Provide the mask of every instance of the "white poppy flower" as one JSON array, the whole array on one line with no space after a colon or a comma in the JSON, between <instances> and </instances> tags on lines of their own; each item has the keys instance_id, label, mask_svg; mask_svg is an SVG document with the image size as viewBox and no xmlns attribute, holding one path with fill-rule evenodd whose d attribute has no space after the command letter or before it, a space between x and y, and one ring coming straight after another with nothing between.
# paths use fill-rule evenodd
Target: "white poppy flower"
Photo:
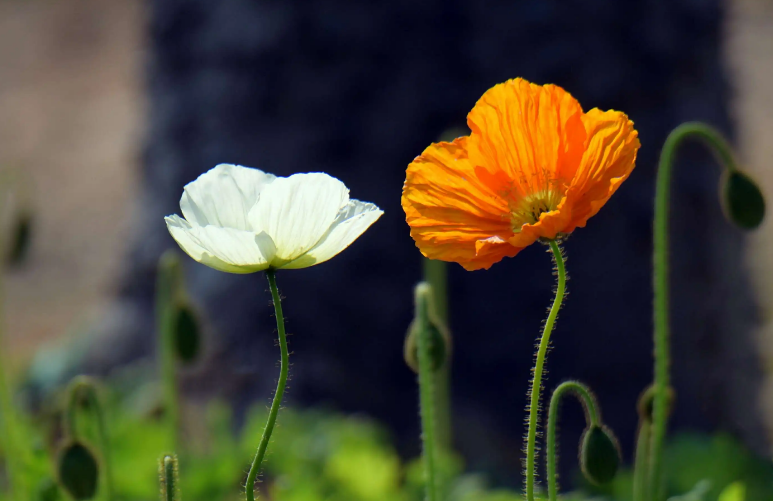
<instances>
[{"instance_id":1,"label":"white poppy flower","mask_svg":"<svg viewBox=\"0 0 773 501\"><path fill-rule=\"evenodd\" d=\"M174 215L165 218L170 233L184 251L196 261L221 271L244 274L269 269L295 269L308 267L329 260L347 247L384 213L376 205L349 198L349 190L341 181L323 173L296 174L286 178L279 177L251 168L221 163L185 186L180 205L184 218Z\"/></svg>"}]
</instances>

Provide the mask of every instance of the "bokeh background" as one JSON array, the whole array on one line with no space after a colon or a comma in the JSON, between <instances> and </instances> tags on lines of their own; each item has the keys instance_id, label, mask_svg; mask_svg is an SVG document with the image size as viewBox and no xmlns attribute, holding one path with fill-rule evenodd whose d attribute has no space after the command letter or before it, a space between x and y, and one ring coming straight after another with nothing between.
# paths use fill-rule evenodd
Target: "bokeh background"
<instances>
[{"instance_id":1,"label":"bokeh background","mask_svg":"<svg viewBox=\"0 0 773 501\"><path fill-rule=\"evenodd\" d=\"M345 181L355 197L377 203L387 213L347 251L324 266L279 274L294 354L288 406L319 406L364 413L387 424L406 457L419 452L416 379L402 361L402 341L412 315L412 287L421 277L421 259L409 236L399 201L405 166L429 144L453 129L464 131L466 114L487 87L516 76L565 87L587 108L621 109L636 122L643 145L635 172L599 215L567 241L570 295L559 322L549 360L549 388L569 377L585 381L597 391L608 424L617 432L629 460L636 423L635 401L651 378L651 226L655 163L667 131L686 120L705 120L730 135L744 167L758 178L765 193L773 193L773 112L773 4L764 0L607 0L516 2L439 0L371 2L324 1L4 0L0 2L0 166L20 168L32 178L35 231L30 259L6 278L6 351L19 378L45 395L46 387L80 372L108 375L124 366L153 360L153 294L156 261L164 250L176 247L161 218L176 211L183 185L221 161L257 167L279 175L323 170ZM673 199L673 375L679 402L672 419L673 429L726 430L762 455L769 455L773 418L773 331L769 306L773 293L773 226L769 219L757 232L745 236L725 222L716 199L719 167L701 148L686 146L679 157ZM517 486L526 391L535 340L553 289L549 256L537 244L486 272L466 272L456 264L449 268L451 324L454 340L452 375L455 442L471 468L491 472L503 483ZM224 275L185 259L189 290L207 319L207 358L183 378L190 398L226 397L240 410L270 395L276 375L273 321L264 277ZM568 458L581 431L581 410L567 407L562 432Z\"/></svg>"}]
</instances>

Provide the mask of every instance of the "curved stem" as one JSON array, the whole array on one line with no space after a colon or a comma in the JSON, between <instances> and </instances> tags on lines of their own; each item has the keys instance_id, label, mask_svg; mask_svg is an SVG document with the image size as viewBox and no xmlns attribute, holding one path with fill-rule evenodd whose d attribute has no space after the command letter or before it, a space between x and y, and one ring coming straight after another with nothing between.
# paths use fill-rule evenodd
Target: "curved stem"
<instances>
[{"instance_id":1,"label":"curved stem","mask_svg":"<svg viewBox=\"0 0 773 501\"><path fill-rule=\"evenodd\" d=\"M429 307L430 296L433 292L432 288L426 283L421 283L416 288L415 294L417 329L417 347L419 371L420 403L420 410L422 427L423 457L425 470L426 496L426 501L437 501L436 453L438 449L436 429L435 396L435 374L431 367L430 342L429 336L430 332Z\"/></svg>"},{"instance_id":2,"label":"curved stem","mask_svg":"<svg viewBox=\"0 0 773 501\"><path fill-rule=\"evenodd\" d=\"M556 452L557 446L556 431L559 405L562 397L567 393L574 394L581 402L585 411L587 427L600 425L600 418L597 403L591 391L584 384L574 381L568 381L559 385L553 392L549 406L546 452L547 458L547 477L549 496L549 501L557 501L557 495Z\"/></svg>"},{"instance_id":3,"label":"curved stem","mask_svg":"<svg viewBox=\"0 0 773 501\"><path fill-rule=\"evenodd\" d=\"M279 344L281 356L280 367L280 374L275 394L273 399L265 429L249 472L246 484L246 495L248 501L254 501L254 487L276 420L288 378L289 360L284 321L281 303L281 298L276 283L275 270L269 268L266 272L274 304Z\"/></svg>"},{"instance_id":4,"label":"curved stem","mask_svg":"<svg viewBox=\"0 0 773 501\"><path fill-rule=\"evenodd\" d=\"M693 122L680 125L670 133L664 144L659 161L656 185L654 233L653 237L654 247L654 344L655 361L653 415L652 434L650 452L650 474L651 494L656 500L661 498L662 473L661 458L666 429L667 411L667 393L669 385L669 368L670 360L669 349L668 238L668 228L670 189L673 163L677 147L687 138L694 137L702 140L715 154L724 167L732 172L736 167L731 148L718 131L702 123Z\"/></svg>"},{"instance_id":5,"label":"curved stem","mask_svg":"<svg viewBox=\"0 0 773 501\"><path fill-rule=\"evenodd\" d=\"M539 417L540 395L542 380L543 369L551 333L565 294L566 275L564 258L561 249L555 240L549 242L556 268L558 279L555 297L544 327L538 350L530 388L530 401L528 409L529 414L528 421L528 428L526 440L526 496L528 501L534 501L535 451L535 443Z\"/></svg>"}]
</instances>

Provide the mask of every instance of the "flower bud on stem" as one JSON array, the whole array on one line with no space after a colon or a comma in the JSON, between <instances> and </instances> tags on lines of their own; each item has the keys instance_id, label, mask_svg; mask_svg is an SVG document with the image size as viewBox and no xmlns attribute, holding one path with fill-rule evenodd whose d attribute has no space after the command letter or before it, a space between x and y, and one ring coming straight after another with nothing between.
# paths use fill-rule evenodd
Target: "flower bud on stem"
<instances>
[{"instance_id":1,"label":"flower bud on stem","mask_svg":"<svg viewBox=\"0 0 773 501\"><path fill-rule=\"evenodd\" d=\"M595 398L591 391L584 384L574 381L568 381L559 385L553 392L549 406L546 452L546 474L550 501L557 501L557 470L556 466L557 444L556 431L559 405L563 396L568 393L575 395L580 401L585 411L586 428L601 426L600 415Z\"/></svg>"},{"instance_id":2,"label":"flower bud on stem","mask_svg":"<svg viewBox=\"0 0 773 501\"><path fill-rule=\"evenodd\" d=\"M669 134L661 151L656 182L654 236L654 343L655 363L654 393L649 466L650 499L660 501L665 497L662 475L662 452L666 429L670 376L668 288L669 284L668 248L669 208L672 169L677 148L687 138L697 138L710 148L727 172L722 177L721 200L727 216L735 224L743 229L750 229L758 226L764 217L765 205L763 196L749 176L739 171L729 144L716 129L699 122L681 124Z\"/></svg>"},{"instance_id":3,"label":"flower bud on stem","mask_svg":"<svg viewBox=\"0 0 773 501\"><path fill-rule=\"evenodd\" d=\"M70 440L80 442L82 438L78 430L78 414L82 411L91 413L96 418L97 433L101 451L101 456L104 469L105 491L105 498L110 501L113 497L113 483L111 463L110 445L103 411L98 394L97 386L94 380L87 376L78 376L71 381L67 391L67 407L65 415L66 427Z\"/></svg>"}]
</instances>

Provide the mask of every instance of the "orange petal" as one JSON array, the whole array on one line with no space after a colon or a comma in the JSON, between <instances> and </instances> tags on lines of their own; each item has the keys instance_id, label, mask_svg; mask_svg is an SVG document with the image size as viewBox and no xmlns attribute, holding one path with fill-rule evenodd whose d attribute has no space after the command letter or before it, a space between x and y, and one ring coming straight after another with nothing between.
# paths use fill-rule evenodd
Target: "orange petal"
<instances>
[{"instance_id":1,"label":"orange petal","mask_svg":"<svg viewBox=\"0 0 773 501\"><path fill-rule=\"evenodd\" d=\"M478 178L472 165L468 160L466 146L467 138L460 138L451 143L437 143L430 146L408 166L403 190L402 205L413 237L422 254L429 258L457 262L468 269L487 268L507 255L514 255L519 250L512 247L506 240L512 235L508 216L509 212L507 204L485 183ZM492 240L476 249L476 242L488 240L492 237L499 237L499 242Z\"/></svg>"},{"instance_id":2,"label":"orange petal","mask_svg":"<svg viewBox=\"0 0 773 501\"><path fill-rule=\"evenodd\" d=\"M524 196L554 187L558 184L567 185L574 175L584 150L586 134L582 121L582 110L580 104L567 92L555 85L540 86L519 78L495 86L486 92L468 115L468 124L472 132L469 141L469 158L474 165L484 167L491 172L503 171L513 184L514 194Z\"/></svg>"},{"instance_id":3,"label":"orange petal","mask_svg":"<svg viewBox=\"0 0 773 501\"><path fill-rule=\"evenodd\" d=\"M590 217L596 214L633 170L640 143L633 122L623 113L616 111L602 111L594 108L582 117L588 134L588 144L569 191L573 200L572 207L572 221L567 233L577 227L584 227Z\"/></svg>"}]
</instances>

